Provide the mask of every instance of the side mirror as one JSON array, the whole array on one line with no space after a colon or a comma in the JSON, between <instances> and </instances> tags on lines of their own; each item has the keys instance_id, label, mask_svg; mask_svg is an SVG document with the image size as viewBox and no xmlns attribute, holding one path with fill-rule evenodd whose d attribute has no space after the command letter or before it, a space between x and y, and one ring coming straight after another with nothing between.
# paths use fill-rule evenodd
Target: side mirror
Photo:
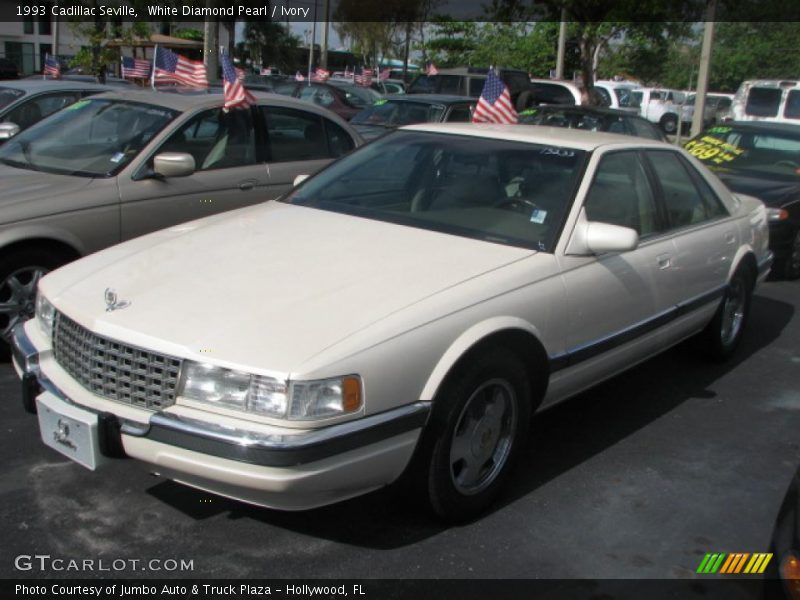
<instances>
[{"instance_id":1,"label":"side mirror","mask_svg":"<svg viewBox=\"0 0 800 600\"><path fill-rule=\"evenodd\" d=\"M19 125L9 122L4 123L0 123L0 141L4 141L9 139L13 137L19 133L21 129L20 129Z\"/></svg>"},{"instance_id":2,"label":"side mirror","mask_svg":"<svg viewBox=\"0 0 800 600\"><path fill-rule=\"evenodd\" d=\"M191 154L175 152L165 152L155 156L153 160L153 171L157 174L167 178L172 177L182 177L190 175L194 173L196 169L195 159Z\"/></svg>"},{"instance_id":3,"label":"side mirror","mask_svg":"<svg viewBox=\"0 0 800 600\"><path fill-rule=\"evenodd\" d=\"M293 187L297 187L299 185L309 177L309 175L307 174L302 174L296 176L293 182Z\"/></svg>"},{"instance_id":4,"label":"side mirror","mask_svg":"<svg viewBox=\"0 0 800 600\"><path fill-rule=\"evenodd\" d=\"M577 224L567 250L568 254L586 255L613 252L624 252L632 250L638 246L639 236L635 229L606 223L581 220Z\"/></svg>"}]
</instances>

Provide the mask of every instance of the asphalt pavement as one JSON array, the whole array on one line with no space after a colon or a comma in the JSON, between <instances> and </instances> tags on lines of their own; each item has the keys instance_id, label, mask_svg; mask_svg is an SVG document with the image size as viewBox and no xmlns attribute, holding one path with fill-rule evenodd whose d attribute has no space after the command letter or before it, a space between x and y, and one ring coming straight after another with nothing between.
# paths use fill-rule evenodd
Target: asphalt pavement
<instances>
[{"instance_id":1,"label":"asphalt pavement","mask_svg":"<svg viewBox=\"0 0 800 600\"><path fill-rule=\"evenodd\" d=\"M35 417L22 411L17 377L9 363L0 364L0 455L4 459L0 485L0 577L122 576L303 578L692 578L706 552L766 552L782 497L800 461L800 323L793 317L800 306L800 282L767 282L755 295L745 340L733 360L722 365L703 362L684 344L536 417L530 446L500 502L483 518L459 527L445 526L390 489L329 507L301 513L286 513L248 506L154 477L135 461L122 460L103 473L92 473L41 444ZM92 569L104 564L105 572L67 570L69 562L51 563L56 560L94 561ZM191 572L171 568L191 560ZM48 559L25 559L46 554Z\"/></svg>"}]
</instances>

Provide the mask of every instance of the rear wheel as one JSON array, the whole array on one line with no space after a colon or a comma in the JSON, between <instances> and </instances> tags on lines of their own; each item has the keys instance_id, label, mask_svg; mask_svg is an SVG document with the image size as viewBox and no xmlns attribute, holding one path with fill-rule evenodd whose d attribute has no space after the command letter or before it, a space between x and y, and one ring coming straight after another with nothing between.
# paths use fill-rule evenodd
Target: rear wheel
<instances>
[{"instance_id":1,"label":"rear wheel","mask_svg":"<svg viewBox=\"0 0 800 600\"><path fill-rule=\"evenodd\" d=\"M453 375L436 397L431 423L422 442L424 448L423 463L427 480L427 493L431 507L442 518L453 521L462 521L478 515L494 501L507 478L517 454L524 445L530 418L530 388L522 362L514 353L504 348L494 348L484 353Z\"/></svg>"},{"instance_id":2,"label":"rear wheel","mask_svg":"<svg viewBox=\"0 0 800 600\"><path fill-rule=\"evenodd\" d=\"M668 114L662 117L660 121L660 125L662 129L665 133L670 135L674 134L677 130L677 125L678 121L676 115Z\"/></svg>"},{"instance_id":3,"label":"rear wheel","mask_svg":"<svg viewBox=\"0 0 800 600\"><path fill-rule=\"evenodd\" d=\"M741 339L749 315L754 282L750 270L741 265L734 274L726 287L722 301L714 317L704 331L702 336L707 352L712 359L723 360L728 358L733 354Z\"/></svg>"}]
</instances>

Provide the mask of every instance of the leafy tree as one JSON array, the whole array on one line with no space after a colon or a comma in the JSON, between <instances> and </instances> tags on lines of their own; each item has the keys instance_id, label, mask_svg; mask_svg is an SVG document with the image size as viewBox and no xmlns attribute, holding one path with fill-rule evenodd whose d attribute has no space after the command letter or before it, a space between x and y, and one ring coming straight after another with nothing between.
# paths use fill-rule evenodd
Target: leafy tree
<instances>
[{"instance_id":1,"label":"leafy tree","mask_svg":"<svg viewBox=\"0 0 800 600\"><path fill-rule=\"evenodd\" d=\"M474 22L456 21L448 17L438 17L431 24L428 40L420 47L427 61L431 61L439 67L446 67L471 64L472 56L477 49L479 43L478 32L479 25Z\"/></svg>"},{"instance_id":2,"label":"leafy tree","mask_svg":"<svg viewBox=\"0 0 800 600\"><path fill-rule=\"evenodd\" d=\"M244 38L243 49L250 58L253 63L276 66L282 70L286 71L296 64L298 55L299 38L287 32L284 26L274 22L264 20L244 21Z\"/></svg>"}]
</instances>

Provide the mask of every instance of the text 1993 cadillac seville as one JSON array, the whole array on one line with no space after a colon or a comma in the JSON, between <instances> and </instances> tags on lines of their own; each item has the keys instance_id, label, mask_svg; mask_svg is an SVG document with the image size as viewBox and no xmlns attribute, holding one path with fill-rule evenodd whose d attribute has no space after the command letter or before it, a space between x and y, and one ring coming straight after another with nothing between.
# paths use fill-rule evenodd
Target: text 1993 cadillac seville
<instances>
[{"instance_id":1,"label":"text 1993 cadillac seville","mask_svg":"<svg viewBox=\"0 0 800 600\"><path fill-rule=\"evenodd\" d=\"M145 461L157 473L192 486L269 507L301 510L351 497L393 482L405 471L422 482L434 510L456 520L476 514L494 499L525 439L533 410L569 397L697 333L713 356L729 356L741 337L755 284L766 276L771 263L765 208L754 198L732 195L711 173L683 151L662 143L607 134L521 126L421 125L400 130L347 156L303 183L284 199L163 230L102 251L47 275L40 281L36 317L14 330L15 366L23 378L24 403L36 409L44 442L91 469L124 455Z\"/></svg>"}]
</instances>

